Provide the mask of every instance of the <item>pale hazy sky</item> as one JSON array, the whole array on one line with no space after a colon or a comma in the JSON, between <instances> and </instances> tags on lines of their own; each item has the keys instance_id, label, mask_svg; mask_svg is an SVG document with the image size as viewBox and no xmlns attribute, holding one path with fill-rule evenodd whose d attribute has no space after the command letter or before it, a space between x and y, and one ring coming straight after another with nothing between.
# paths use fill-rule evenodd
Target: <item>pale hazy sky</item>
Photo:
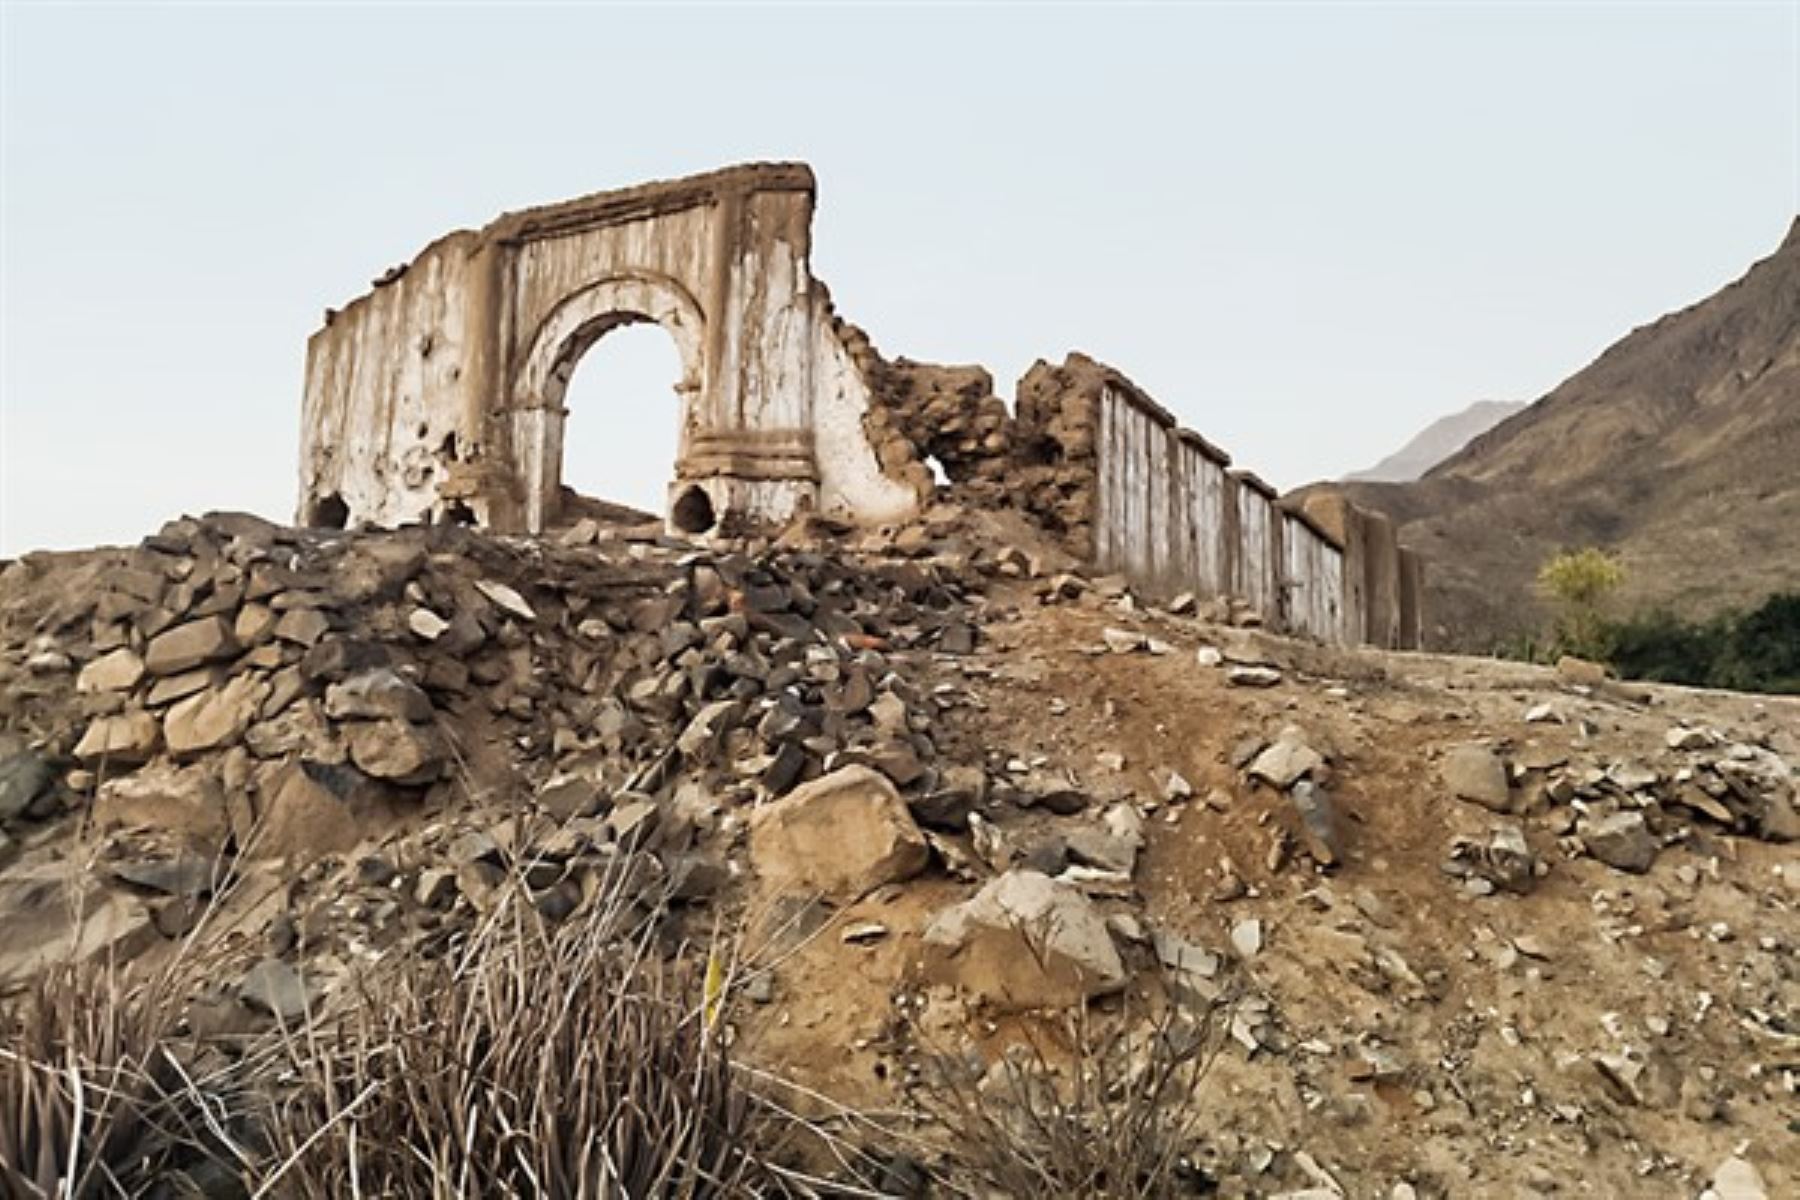
<instances>
[{"instance_id":1,"label":"pale hazy sky","mask_svg":"<svg viewBox=\"0 0 1800 1200\"><path fill-rule=\"evenodd\" d=\"M1631 328L1710 293L1776 247L1800 204L1800 5L1315 5L826 7L503 5L26 5L0 0L4 313L0 317L0 553L135 539L173 515L221 507L292 516L304 343L322 316L441 234L514 208L749 159L806 159L821 182L813 264L842 311L891 355L989 365L1004 396L1031 361L1080 348L1124 370L1192 426L1283 487L1369 465L1435 417L1481 398L1535 399ZM654 504L673 455L673 352L653 326L612 334L584 359L571 391L570 478L587 489Z\"/></svg>"}]
</instances>

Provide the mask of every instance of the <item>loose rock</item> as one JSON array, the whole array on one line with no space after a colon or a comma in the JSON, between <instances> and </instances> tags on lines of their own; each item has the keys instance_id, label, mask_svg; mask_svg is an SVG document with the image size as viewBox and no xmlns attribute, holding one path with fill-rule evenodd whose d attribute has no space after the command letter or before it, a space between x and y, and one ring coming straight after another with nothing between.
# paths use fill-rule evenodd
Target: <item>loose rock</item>
<instances>
[{"instance_id":1,"label":"loose rock","mask_svg":"<svg viewBox=\"0 0 1800 1200\"><path fill-rule=\"evenodd\" d=\"M1505 765L1498 755L1484 745L1464 745L1452 748L1445 756L1440 770L1444 785L1453 797L1478 804L1491 811L1504 812L1510 808L1511 796Z\"/></svg>"},{"instance_id":2,"label":"loose rock","mask_svg":"<svg viewBox=\"0 0 1800 1200\"><path fill-rule=\"evenodd\" d=\"M851 899L883 884L905 880L923 870L929 857L929 847L892 782L878 772L864 766L848 766L802 786L753 814L750 825L750 853L759 878L768 888L814 891L836 899Z\"/></svg>"},{"instance_id":3,"label":"loose rock","mask_svg":"<svg viewBox=\"0 0 1800 1200\"><path fill-rule=\"evenodd\" d=\"M987 884L973 899L939 913L924 933L931 970L978 997L1002 1008L1019 1009L1065 1006L1121 989L1127 976L1101 916L1078 890L1029 870L1012 870Z\"/></svg>"},{"instance_id":4,"label":"loose rock","mask_svg":"<svg viewBox=\"0 0 1800 1200\"><path fill-rule=\"evenodd\" d=\"M1640 874L1649 871L1661 847L1640 812L1618 812L1586 824L1580 834L1583 846L1591 856L1619 870Z\"/></svg>"}]
</instances>

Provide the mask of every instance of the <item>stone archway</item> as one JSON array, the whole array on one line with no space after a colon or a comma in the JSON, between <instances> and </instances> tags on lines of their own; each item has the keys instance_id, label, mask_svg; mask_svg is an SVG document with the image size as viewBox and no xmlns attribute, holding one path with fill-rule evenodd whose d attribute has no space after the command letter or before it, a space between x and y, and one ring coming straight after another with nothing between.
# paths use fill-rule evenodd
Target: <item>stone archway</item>
<instances>
[{"instance_id":1,"label":"stone archway","mask_svg":"<svg viewBox=\"0 0 1800 1200\"><path fill-rule=\"evenodd\" d=\"M672 477L688 454L697 401L705 386L705 318L697 301L675 280L647 273L634 272L611 276L572 293L552 310L538 328L519 367L510 398L511 433L527 532L540 532L556 519L563 474L564 437L568 412L563 400L571 377L582 356L607 333L625 324L654 322L672 337L681 363L681 376L675 387L681 412L678 462L670 465Z\"/></svg>"},{"instance_id":2,"label":"stone archway","mask_svg":"<svg viewBox=\"0 0 1800 1200\"><path fill-rule=\"evenodd\" d=\"M915 512L922 494L906 467L917 466L904 439L890 439L879 455L864 422L876 401L869 357L844 330L809 263L815 180L803 164L761 163L593 195L501 216L486 226L441 237L405 267L386 273L370 293L334 311L309 342L302 439L300 511L310 514L335 497L348 523L387 525L450 516L508 532L537 533L554 520L561 496L565 385L582 352L621 323L654 322L673 338L681 363L679 450L665 512L675 530L713 535L779 527L810 510L873 525Z\"/></svg>"}]
</instances>

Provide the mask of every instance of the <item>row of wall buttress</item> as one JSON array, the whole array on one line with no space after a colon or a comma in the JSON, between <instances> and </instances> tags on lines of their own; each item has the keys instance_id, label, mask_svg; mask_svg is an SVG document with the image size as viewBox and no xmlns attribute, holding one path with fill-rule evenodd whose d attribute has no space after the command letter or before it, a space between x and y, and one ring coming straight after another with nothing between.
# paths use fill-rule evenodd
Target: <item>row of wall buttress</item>
<instances>
[{"instance_id":1,"label":"row of wall buttress","mask_svg":"<svg viewBox=\"0 0 1800 1200\"><path fill-rule=\"evenodd\" d=\"M1073 354L1060 369L1037 364L1021 384L1018 444L1024 507L1035 515L1054 515L1074 537L1070 545L1102 571L1122 575L1149 595L1167 597L1187 591L1201 597L1237 597L1268 624L1331 642L1397 647L1418 645L1420 561L1398 547L1390 520L1358 508L1340 495L1314 492L1296 505L1282 505L1273 489L1249 473L1229 470L1229 457L1192 432L1117 372ZM1093 432L1075 451L1038 431L1069 425L1071 416L1087 416L1076 424Z\"/></svg>"}]
</instances>

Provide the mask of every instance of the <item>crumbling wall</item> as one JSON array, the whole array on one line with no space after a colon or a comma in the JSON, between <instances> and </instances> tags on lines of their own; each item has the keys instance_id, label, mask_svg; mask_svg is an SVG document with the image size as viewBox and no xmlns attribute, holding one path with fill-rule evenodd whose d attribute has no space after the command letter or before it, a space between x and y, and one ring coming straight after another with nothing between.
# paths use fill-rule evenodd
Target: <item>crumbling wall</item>
<instances>
[{"instance_id":1,"label":"crumbling wall","mask_svg":"<svg viewBox=\"0 0 1800 1200\"><path fill-rule=\"evenodd\" d=\"M479 424L471 422L466 357L472 348L468 320L475 235L459 234L435 243L406 269L392 271L375 282L372 291L342 311L327 311L324 326L309 340L302 416L301 523L339 527L351 521L393 526L429 515L440 491L458 462L475 462L481 454Z\"/></svg>"},{"instance_id":2,"label":"crumbling wall","mask_svg":"<svg viewBox=\"0 0 1800 1200\"><path fill-rule=\"evenodd\" d=\"M1003 504L1009 485L1013 420L1005 402L995 395L991 373L979 366L924 363L902 357L891 361L881 355L865 330L841 320L836 323L838 339L869 386L870 400L863 425L884 471L914 483L928 496L938 482L933 466L970 502Z\"/></svg>"},{"instance_id":3,"label":"crumbling wall","mask_svg":"<svg viewBox=\"0 0 1800 1200\"><path fill-rule=\"evenodd\" d=\"M829 298L810 273L810 227L816 185L802 164L752 164L694 177L614 191L503 216L479 232L453 234L332 320L311 339L302 435L301 519L388 525L431 516L457 516L505 530L537 532L559 520L566 386L582 354L614 327L652 321L672 335L683 364L673 403L680 409L681 441L669 494L670 521L689 535L779 524L802 512L823 510L854 521L890 521L916 510L920 490L883 472L863 427L873 390L833 332Z\"/></svg>"},{"instance_id":4,"label":"crumbling wall","mask_svg":"<svg viewBox=\"0 0 1800 1200\"><path fill-rule=\"evenodd\" d=\"M839 319L822 284L815 283L820 313L814 324L816 370L814 422L819 448L820 510L829 515L867 524L879 524L903 519L934 494L935 484L930 467L921 461L913 442L894 428L888 408L875 399L878 356L860 331Z\"/></svg>"},{"instance_id":5,"label":"crumbling wall","mask_svg":"<svg viewBox=\"0 0 1800 1200\"><path fill-rule=\"evenodd\" d=\"M1060 539L1066 551L1086 560L1095 555L1095 520L1098 499L1102 396L1109 383L1109 369L1084 355L1072 352L1059 367L1039 359L1017 384L1011 458L1013 472L1009 493L1015 505Z\"/></svg>"},{"instance_id":6,"label":"crumbling wall","mask_svg":"<svg viewBox=\"0 0 1800 1200\"><path fill-rule=\"evenodd\" d=\"M504 215L480 231L452 234L388 275L311 338L303 415L300 517L305 524L390 524L446 518L535 534L569 515L562 471L566 387L582 355L615 327L654 321L675 341L683 372L675 390L682 430L668 498L668 520L677 533L733 535L816 512L863 525L909 518L936 492L938 472L961 502L1018 508L1079 557L1153 595L1237 596L1266 622L1329 640L1397 645L1418 637L1418 562L1399 553L1390 526L1341 501L1322 499L1294 512L1275 509L1273 493L1116 370L1078 353L1030 368L1010 414L983 368L884 359L864 332L842 321L809 266L814 177L803 164L753 164Z\"/></svg>"},{"instance_id":7,"label":"crumbling wall","mask_svg":"<svg viewBox=\"0 0 1800 1200\"><path fill-rule=\"evenodd\" d=\"M1121 574L1148 594L1166 597L1185 592L1201 597L1234 597L1266 623L1334 642L1398 644L1400 580L1398 555L1391 552L1391 528L1376 525L1349 503L1320 500L1307 510L1278 508L1275 491L1249 472L1232 471L1230 456L1191 430L1118 371L1076 353L1058 367L1039 361L1020 382L1012 438L1012 501L1100 570Z\"/></svg>"}]
</instances>

